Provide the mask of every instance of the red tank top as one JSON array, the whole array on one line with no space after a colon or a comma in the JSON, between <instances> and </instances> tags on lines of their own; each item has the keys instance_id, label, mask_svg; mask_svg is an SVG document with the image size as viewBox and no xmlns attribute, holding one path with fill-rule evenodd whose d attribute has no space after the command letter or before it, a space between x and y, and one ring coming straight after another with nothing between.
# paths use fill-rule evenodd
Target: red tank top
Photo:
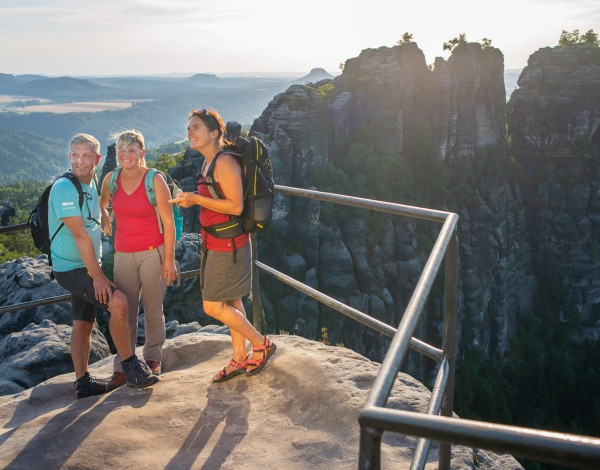
<instances>
[{"instance_id":1,"label":"red tank top","mask_svg":"<svg viewBox=\"0 0 600 470\"><path fill-rule=\"evenodd\" d=\"M225 239L219 239L209 234L201 228L200 233L203 239L205 249L222 252L233 252L234 249L231 238ZM209 226L230 220L232 216L211 210L204 207L200 207L200 211L199 218L201 226ZM202 196L208 197L215 199L209 191L205 178L201 176L197 184L198 194ZM245 233L234 238L235 244L238 249L248 243L249 239L249 234ZM220 183L216 183L220 190L221 188Z\"/></svg>"},{"instance_id":2,"label":"red tank top","mask_svg":"<svg viewBox=\"0 0 600 470\"><path fill-rule=\"evenodd\" d=\"M164 244L164 237L160 232L154 207L149 202L144 185L144 177L132 195L127 195L123 189L116 190L112 197L112 207L116 222L116 230L114 242L115 250L119 252L137 252L157 248ZM121 174L120 173L116 182L120 188Z\"/></svg>"}]
</instances>

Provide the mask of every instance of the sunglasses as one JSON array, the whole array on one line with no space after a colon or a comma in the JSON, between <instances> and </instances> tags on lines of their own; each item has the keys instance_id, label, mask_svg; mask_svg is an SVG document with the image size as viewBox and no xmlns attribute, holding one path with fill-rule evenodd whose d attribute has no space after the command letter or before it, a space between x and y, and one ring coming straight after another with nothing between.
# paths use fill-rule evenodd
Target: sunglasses
<instances>
[{"instance_id":1,"label":"sunglasses","mask_svg":"<svg viewBox=\"0 0 600 470\"><path fill-rule=\"evenodd\" d=\"M216 129L219 129L219 124L216 118L211 115L207 110L207 109L203 108L203 109L191 111L193 112L190 115L190 117L196 116L200 118L204 116L208 117L213 123L214 124Z\"/></svg>"}]
</instances>

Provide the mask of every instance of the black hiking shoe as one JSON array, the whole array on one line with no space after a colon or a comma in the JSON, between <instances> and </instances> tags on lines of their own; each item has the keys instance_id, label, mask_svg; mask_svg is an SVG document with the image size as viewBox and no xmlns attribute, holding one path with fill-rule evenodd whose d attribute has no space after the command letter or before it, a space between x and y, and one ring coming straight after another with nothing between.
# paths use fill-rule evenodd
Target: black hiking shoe
<instances>
[{"instance_id":1,"label":"black hiking shoe","mask_svg":"<svg viewBox=\"0 0 600 470\"><path fill-rule=\"evenodd\" d=\"M121 363L124 371L127 386L134 387L141 389L152 385L158 382L159 378L152 373L145 363L141 362L135 355L130 360Z\"/></svg>"},{"instance_id":2,"label":"black hiking shoe","mask_svg":"<svg viewBox=\"0 0 600 470\"><path fill-rule=\"evenodd\" d=\"M89 374L87 371L86 374L75 382L74 386L76 394L76 398L79 399L103 394L107 392L106 384L107 383L97 379Z\"/></svg>"}]
</instances>

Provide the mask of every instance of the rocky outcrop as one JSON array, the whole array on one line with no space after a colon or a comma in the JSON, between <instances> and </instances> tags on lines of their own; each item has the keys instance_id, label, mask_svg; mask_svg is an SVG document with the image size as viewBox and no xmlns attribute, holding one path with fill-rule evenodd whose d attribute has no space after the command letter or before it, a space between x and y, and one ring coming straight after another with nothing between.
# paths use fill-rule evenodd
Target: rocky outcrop
<instances>
[{"instance_id":1,"label":"rocky outcrop","mask_svg":"<svg viewBox=\"0 0 600 470\"><path fill-rule=\"evenodd\" d=\"M41 255L35 258L22 257L0 265L0 306L7 306L68 294L64 289L51 279L51 270L48 264L48 259L46 255ZM49 320L56 324L71 324L72 315L70 306L67 302L36 307L25 310L7 313L0 316L0 339L4 335L19 332L31 323L39 325L44 320Z\"/></svg>"},{"instance_id":2,"label":"rocky outcrop","mask_svg":"<svg viewBox=\"0 0 600 470\"><path fill-rule=\"evenodd\" d=\"M417 44L363 51L359 57L347 61L340 77L308 86L293 86L273 99L251 129L267 141L278 184L310 188L309 175L330 164L334 166L345 159L353 142L370 137L376 152L396 158L418 145L420 129L430 129L428 139L449 168L463 158L472 162L491 149L500 158L506 158L505 129L505 97L502 54L496 49L468 43L458 47L447 62L437 58L434 70L429 69ZM325 204L277 196L273 236L259 243L259 258L340 300L391 325L398 325L429 253L416 242L420 238L436 239L436 228L411 221L385 217L382 226L372 227L365 218L327 214ZM440 208L460 213L460 348L479 346L488 354L505 353L519 313L531 306L535 285L520 190L513 179L491 173L477 175L481 182L454 208L440 202ZM296 331L299 325L308 338L320 338L324 333L332 344L341 343L379 361L387 349L389 340L289 289L262 278L274 313L268 320L275 330ZM425 320L419 324L418 337L440 345L441 303L434 299ZM421 378L422 364L417 360L409 365L409 371ZM371 164L367 160L357 163L357 169Z\"/></svg>"},{"instance_id":3,"label":"rocky outcrop","mask_svg":"<svg viewBox=\"0 0 600 470\"><path fill-rule=\"evenodd\" d=\"M5 395L17 393L34 386L46 380L73 370L73 366L70 354L71 327L67 325L58 325L50 320L45 319L38 325L31 323L21 331L3 337L0 341L0 395ZM95 327L92 332L90 359L92 363L112 354L105 338Z\"/></svg>"},{"instance_id":4,"label":"rocky outcrop","mask_svg":"<svg viewBox=\"0 0 600 470\"><path fill-rule=\"evenodd\" d=\"M505 91L503 75L504 69L502 53L491 47L483 48L477 43L466 43L456 48L447 62L437 58L433 74L436 85L435 105L438 115L438 131L441 155L445 159L455 159L465 156L473 158L477 150L489 146L504 146L505 118Z\"/></svg>"},{"instance_id":5,"label":"rocky outcrop","mask_svg":"<svg viewBox=\"0 0 600 470\"><path fill-rule=\"evenodd\" d=\"M360 430L358 418L381 366L346 348L331 347L293 335L274 335L278 350L258 377L238 377L224 384L211 384L211 377L226 364L231 352L231 340L227 335L198 332L167 340L164 349L163 373L159 383L146 391L124 386L101 397L90 397L75 401L71 374L60 375L22 393L0 398L0 426L1 430L0 468L21 469L42 468L116 468L127 470L142 468L211 469L243 468L247 470L270 468L292 470L306 469L317 470L358 468ZM425 414L431 393L425 386L401 372L391 383L386 409ZM450 465L451 469L514 470L522 468L512 456L453 444ZM386 431L381 447L381 468L409 468L417 445L416 437ZM112 356L96 363L89 369L94 376L105 378L112 372ZM425 466L432 468L437 465L439 445L432 441Z\"/></svg>"},{"instance_id":6,"label":"rocky outcrop","mask_svg":"<svg viewBox=\"0 0 600 470\"><path fill-rule=\"evenodd\" d=\"M508 105L508 128L511 135L514 151L521 157L596 157L600 155L599 103L600 48L583 45L575 45L564 48L558 47L540 49L529 58L527 67L522 71L518 81L518 87L513 93Z\"/></svg>"},{"instance_id":7,"label":"rocky outcrop","mask_svg":"<svg viewBox=\"0 0 600 470\"><path fill-rule=\"evenodd\" d=\"M562 289L564 293L562 306L565 316L573 307L593 336L598 338L597 326L600 319L600 257L597 252L600 239L600 126L600 48L582 45L541 49L531 56L518 81L518 88L514 91L508 104L507 121L512 140L512 151L521 168L521 184L535 267L546 289Z\"/></svg>"}]
</instances>

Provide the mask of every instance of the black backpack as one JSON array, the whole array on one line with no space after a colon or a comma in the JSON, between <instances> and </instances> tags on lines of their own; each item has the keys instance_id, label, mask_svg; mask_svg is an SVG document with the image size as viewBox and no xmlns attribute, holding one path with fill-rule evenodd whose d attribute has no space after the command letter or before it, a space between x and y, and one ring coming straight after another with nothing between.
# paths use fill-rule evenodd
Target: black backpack
<instances>
[{"instance_id":1,"label":"black backpack","mask_svg":"<svg viewBox=\"0 0 600 470\"><path fill-rule=\"evenodd\" d=\"M218 199L224 199L224 195L213 179L214 169L217 158L224 153L236 156L243 165L245 175L243 184L244 208L241 216L232 216L231 220L203 228L208 233L218 238L233 238L245 233L256 232L268 226L271 220L274 202L274 184L272 167L265 144L258 137L238 137L233 145L228 146L216 154L207 171L206 183L212 196Z\"/></svg>"},{"instance_id":2,"label":"black backpack","mask_svg":"<svg viewBox=\"0 0 600 470\"><path fill-rule=\"evenodd\" d=\"M50 237L48 222L48 202L51 189L54 183L61 178L66 178L70 180L77 190L79 197L79 207L82 208L86 192L84 192L80 182L75 175L70 172L66 172L54 180L55 181L46 187L39 198L37 203L31 212L28 221L34 244L40 251L48 256L50 267L52 265L50 244L64 225L64 222L60 225L54 234ZM94 174L94 181L98 189L98 181Z\"/></svg>"}]
</instances>

